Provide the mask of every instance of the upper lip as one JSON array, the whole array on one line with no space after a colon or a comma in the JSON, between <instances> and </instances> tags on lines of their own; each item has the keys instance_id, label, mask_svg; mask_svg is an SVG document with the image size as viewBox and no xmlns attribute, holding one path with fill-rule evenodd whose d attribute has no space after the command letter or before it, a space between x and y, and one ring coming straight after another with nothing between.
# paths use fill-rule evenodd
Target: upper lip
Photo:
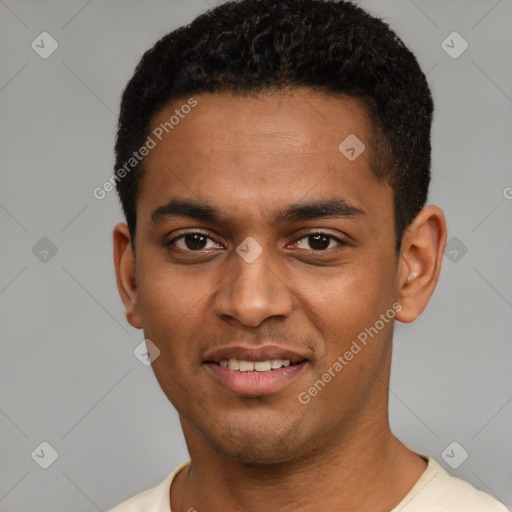
<instances>
[{"instance_id":1,"label":"upper lip","mask_svg":"<svg viewBox=\"0 0 512 512\"><path fill-rule=\"evenodd\" d=\"M234 346L227 346L214 349L207 352L204 357L204 362L212 362L219 363L221 360L236 359L255 362L275 359L288 360L293 363L297 363L307 359L305 355L293 350L273 345L267 345L255 347L246 347L238 345Z\"/></svg>"}]
</instances>

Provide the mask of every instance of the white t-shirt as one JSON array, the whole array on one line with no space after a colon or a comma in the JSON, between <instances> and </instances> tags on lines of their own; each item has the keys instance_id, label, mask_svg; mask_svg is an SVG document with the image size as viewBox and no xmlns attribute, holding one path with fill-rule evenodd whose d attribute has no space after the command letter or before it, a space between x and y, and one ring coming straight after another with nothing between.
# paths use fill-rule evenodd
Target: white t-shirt
<instances>
[{"instance_id":1,"label":"white t-shirt","mask_svg":"<svg viewBox=\"0 0 512 512\"><path fill-rule=\"evenodd\" d=\"M487 494L476 489L468 483L447 473L434 459L428 457L428 467L404 499L391 512L509 512L505 506ZM173 480L180 470L189 464L189 460L178 467L158 485L139 494L117 506L109 512L172 512L170 506L170 488Z\"/></svg>"}]
</instances>

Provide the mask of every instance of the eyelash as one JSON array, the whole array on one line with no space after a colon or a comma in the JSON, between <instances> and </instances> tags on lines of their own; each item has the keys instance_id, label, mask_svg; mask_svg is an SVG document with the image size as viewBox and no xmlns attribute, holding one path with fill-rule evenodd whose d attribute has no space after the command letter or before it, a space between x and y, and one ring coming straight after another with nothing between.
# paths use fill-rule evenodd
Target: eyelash
<instances>
[{"instance_id":1,"label":"eyelash","mask_svg":"<svg viewBox=\"0 0 512 512\"><path fill-rule=\"evenodd\" d=\"M323 235L330 239L338 243L339 246L344 246L348 245L347 242L332 234L327 232L321 231L315 231L299 237L294 243L296 243L311 236L318 235ZM201 235L207 238L216 243L208 234L200 231L189 231L184 233L183 233L169 241L164 244L168 247L170 247L174 245L176 241L184 238L189 235ZM306 251L316 254L320 253L330 254L333 249L337 249L334 247L329 248L321 250L317 250L311 249ZM184 252L193 253L201 253L206 249L194 250L178 248L180 250Z\"/></svg>"}]
</instances>

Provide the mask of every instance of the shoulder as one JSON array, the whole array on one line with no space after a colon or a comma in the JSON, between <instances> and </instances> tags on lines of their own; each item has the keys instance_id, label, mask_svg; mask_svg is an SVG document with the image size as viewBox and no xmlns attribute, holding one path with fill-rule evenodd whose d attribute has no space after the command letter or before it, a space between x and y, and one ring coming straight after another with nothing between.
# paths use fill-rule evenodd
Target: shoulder
<instances>
[{"instance_id":1,"label":"shoulder","mask_svg":"<svg viewBox=\"0 0 512 512\"><path fill-rule=\"evenodd\" d=\"M391 512L425 512L429 511L442 512L507 512L507 507L486 493L477 489L468 483L447 473L434 459L428 457L428 465L427 469L420 479L402 502Z\"/></svg>"},{"instance_id":2,"label":"shoulder","mask_svg":"<svg viewBox=\"0 0 512 512\"><path fill-rule=\"evenodd\" d=\"M176 468L159 484L138 494L127 500L107 512L160 512L164 510L171 512L170 505L170 489L172 482L179 471L189 464L189 460Z\"/></svg>"}]
</instances>

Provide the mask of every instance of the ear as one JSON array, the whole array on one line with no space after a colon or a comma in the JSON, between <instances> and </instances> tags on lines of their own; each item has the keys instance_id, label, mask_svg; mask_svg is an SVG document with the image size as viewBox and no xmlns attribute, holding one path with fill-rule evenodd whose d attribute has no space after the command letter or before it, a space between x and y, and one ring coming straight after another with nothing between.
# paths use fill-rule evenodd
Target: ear
<instances>
[{"instance_id":1,"label":"ear","mask_svg":"<svg viewBox=\"0 0 512 512\"><path fill-rule=\"evenodd\" d=\"M135 272L135 258L132 249L131 238L128 226L124 223L120 223L115 226L113 233L113 240L114 260L117 284L120 295L125 307L126 317L131 326L137 328L142 328L142 323L138 303L138 293Z\"/></svg>"},{"instance_id":2,"label":"ear","mask_svg":"<svg viewBox=\"0 0 512 512\"><path fill-rule=\"evenodd\" d=\"M397 298L403 309L396 312L396 319L405 323L412 322L420 315L427 305L438 281L447 237L446 223L443 212L438 207L431 205L421 210L407 229L402 240L397 278Z\"/></svg>"}]
</instances>

